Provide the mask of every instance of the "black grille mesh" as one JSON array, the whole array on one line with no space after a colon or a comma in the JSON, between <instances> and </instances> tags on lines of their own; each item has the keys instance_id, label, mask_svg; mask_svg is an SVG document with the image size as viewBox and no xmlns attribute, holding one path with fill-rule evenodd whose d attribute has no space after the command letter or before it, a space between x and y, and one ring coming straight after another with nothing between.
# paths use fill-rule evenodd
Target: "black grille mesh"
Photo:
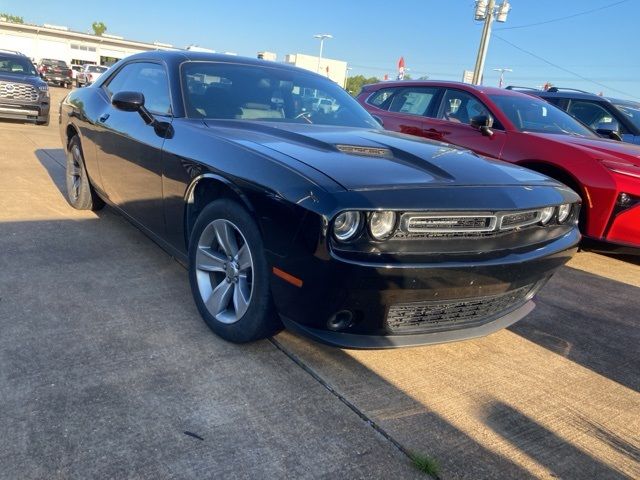
<instances>
[{"instance_id":1,"label":"black grille mesh","mask_svg":"<svg viewBox=\"0 0 640 480\"><path fill-rule=\"evenodd\" d=\"M469 326L480 323L523 302L534 285L527 285L502 294L491 296L458 300L422 302L414 303L408 303L392 305L389 310L386 321L388 330L394 333L402 333L425 332L431 330L446 330L454 327Z\"/></svg>"}]
</instances>

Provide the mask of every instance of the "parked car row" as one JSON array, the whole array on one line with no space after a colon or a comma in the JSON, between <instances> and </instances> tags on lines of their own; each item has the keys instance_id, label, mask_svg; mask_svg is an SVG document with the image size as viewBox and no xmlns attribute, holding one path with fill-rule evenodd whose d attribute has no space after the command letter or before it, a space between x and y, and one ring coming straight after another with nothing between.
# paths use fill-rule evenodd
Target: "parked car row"
<instances>
[{"instance_id":1,"label":"parked car row","mask_svg":"<svg viewBox=\"0 0 640 480\"><path fill-rule=\"evenodd\" d=\"M383 82L365 86L357 100L388 129L468 148L488 158L501 160L529 168L561 181L579 194L583 203L580 226L584 236L626 247L640 248L640 146L603 138L596 133L596 129L609 138L612 134L612 125L617 114L624 115L630 125L637 112L636 107L627 103L602 99L597 106L593 95L571 92L569 101L565 91L533 92L536 96L517 92L513 89L502 89L451 82L422 81L418 82ZM580 122L553 104L561 106L578 117L589 112L589 117ZM627 125L620 116L619 125ZM593 112L597 109L603 110L597 116ZM627 113L620 113L624 107Z\"/></svg>"},{"instance_id":2,"label":"parked car row","mask_svg":"<svg viewBox=\"0 0 640 480\"><path fill-rule=\"evenodd\" d=\"M325 343L346 347L381 348L441 342L485 335L523 318L534 306L532 299L553 273L573 255L579 243L580 197L568 187L548 176L511 164L486 159L465 149L385 130L350 95L326 77L288 65L254 59L202 53L157 51L133 55L117 63L88 89L74 89L60 105L60 137L67 156L66 179L68 202L77 209L99 209L107 202L188 267L192 294L200 314L212 330L229 341L245 342L271 335L284 325ZM442 97L450 115L479 114L466 96L437 91L431 94ZM426 110L438 101L409 93L394 103L402 113ZM487 117L465 133L501 143L499 129ZM328 107L309 108L307 98L326 99ZM441 139L447 140L451 128L443 128ZM501 114L498 119L506 125L509 119Z\"/></svg>"}]
</instances>

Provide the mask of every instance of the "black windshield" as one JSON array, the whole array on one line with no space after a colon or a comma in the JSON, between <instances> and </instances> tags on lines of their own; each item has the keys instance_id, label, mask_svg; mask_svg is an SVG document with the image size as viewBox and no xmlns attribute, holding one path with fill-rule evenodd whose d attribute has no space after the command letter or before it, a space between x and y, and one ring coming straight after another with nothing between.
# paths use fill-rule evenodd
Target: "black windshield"
<instances>
[{"instance_id":1,"label":"black windshield","mask_svg":"<svg viewBox=\"0 0 640 480\"><path fill-rule=\"evenodd\" d=\"M217 119L234 119L260 121L289 122L371 128L379 128L377 122L345 91L332 81L310 74L279 68L234 64L207 62L188 62L182 65L182 81L187 112L190 117Z\"/></svg>"}]
</instances>

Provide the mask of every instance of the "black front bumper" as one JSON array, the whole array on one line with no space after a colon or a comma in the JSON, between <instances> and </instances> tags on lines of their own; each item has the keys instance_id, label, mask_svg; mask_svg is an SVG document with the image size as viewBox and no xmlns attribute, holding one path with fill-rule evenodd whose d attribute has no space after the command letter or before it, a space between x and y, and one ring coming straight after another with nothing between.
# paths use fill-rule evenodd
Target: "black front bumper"
<instances>
[{"instance_id":1,"label":"black front bumper","mask_svg":"<svg viewBox=\"0 0 640 480\"><path fill-rule=\"evenodd\" d=\"M303 262L280 259L277 267L290 273L303 282L300 287L274 275L272 282L272 290L276 306L286 326L326 344L347 348L389 348L447 342L487 335L518 321L533 309L532 297L560 266L564 265L576 251L581 235L574 229L565 235L545 245L522 252L508 251L498 256L484 257L480 251L476 258L457 261L449 259L418 264L396 263L381 264L360 262L341 258L332 252L326 259L315 257L303 267ZM437 309L444 311L442 319L436 318L423 323L418 322L405 328L391 321L390 309L410 307L414 305L422 312ZM512 299L511 303L498 304L500 308L474 318L465 306L458 317L456 311L447 309L475 303L482 306L485 299L506 298ZM336 318L349 318L348 322L336 322ZM510 298L511 292L524 292Z\"/></svg>"}]
</instances>

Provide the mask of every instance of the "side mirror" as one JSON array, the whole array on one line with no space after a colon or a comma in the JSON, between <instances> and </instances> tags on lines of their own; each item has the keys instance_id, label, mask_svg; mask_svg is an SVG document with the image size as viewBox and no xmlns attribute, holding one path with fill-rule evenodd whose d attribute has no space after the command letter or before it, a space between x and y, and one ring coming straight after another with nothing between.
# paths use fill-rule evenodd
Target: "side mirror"
<instances>
[{"instance_id":1,"label":"side mirror","mask_svg":"<svg viewBox=\"0 0 640 480\"><path fill-rule=\"evenodd\" d=\"M493 125L493 119L491 116L483 115L479 115L471 118L470 121L470 125L474 128L478 129L482 134L489 137L493 135L493 131L490 129Z\"/></svg>"},{"instance_id":2,"label":"side mirror","mask_svg":"<svg viewBox=\"0 0 640 480\"><path fill-rule=\"evenodd\" d=\"M611 139L619 141L622 141L622 138L619 133L615 130L608 128L599 128L595 130L600 136Z\"/></svg>"},{"instance_id":3,"label":"side mirror","mask_svg":"<svg viewBox=\"0 0 640 480\"><path fill-rule=\"evenodd\" d=\"M111 100L112 105L117 109L128 112L135 112L140 111L140 109L144 107L145 100L144 95L140 92L122 91L114 94Z\"/></svg>"},{"instance_id":4,"label":"side mirror","mask_svg":"<svg viewBox=\"0 0 640 480\"><path fill-rule=\"evenodd\" d=\"M381 126L384 127L384 123L382 119L379 117L375 115L372 115L372 116L377 123Z\"/></svg>"},{"instance_id":5,"label":"side mirror","mask_svg":"<svg viewBox=\"0 0 640 480\"><path fill-rule=\"evenodd\" d=\"M155 125L156 121L152 114L144 107L145 101L144 94L140 92L122 91L114 94L111 100L112 105L117 109L127 112L138 112L147 125Z\"/></svg>"}]
</instances>

